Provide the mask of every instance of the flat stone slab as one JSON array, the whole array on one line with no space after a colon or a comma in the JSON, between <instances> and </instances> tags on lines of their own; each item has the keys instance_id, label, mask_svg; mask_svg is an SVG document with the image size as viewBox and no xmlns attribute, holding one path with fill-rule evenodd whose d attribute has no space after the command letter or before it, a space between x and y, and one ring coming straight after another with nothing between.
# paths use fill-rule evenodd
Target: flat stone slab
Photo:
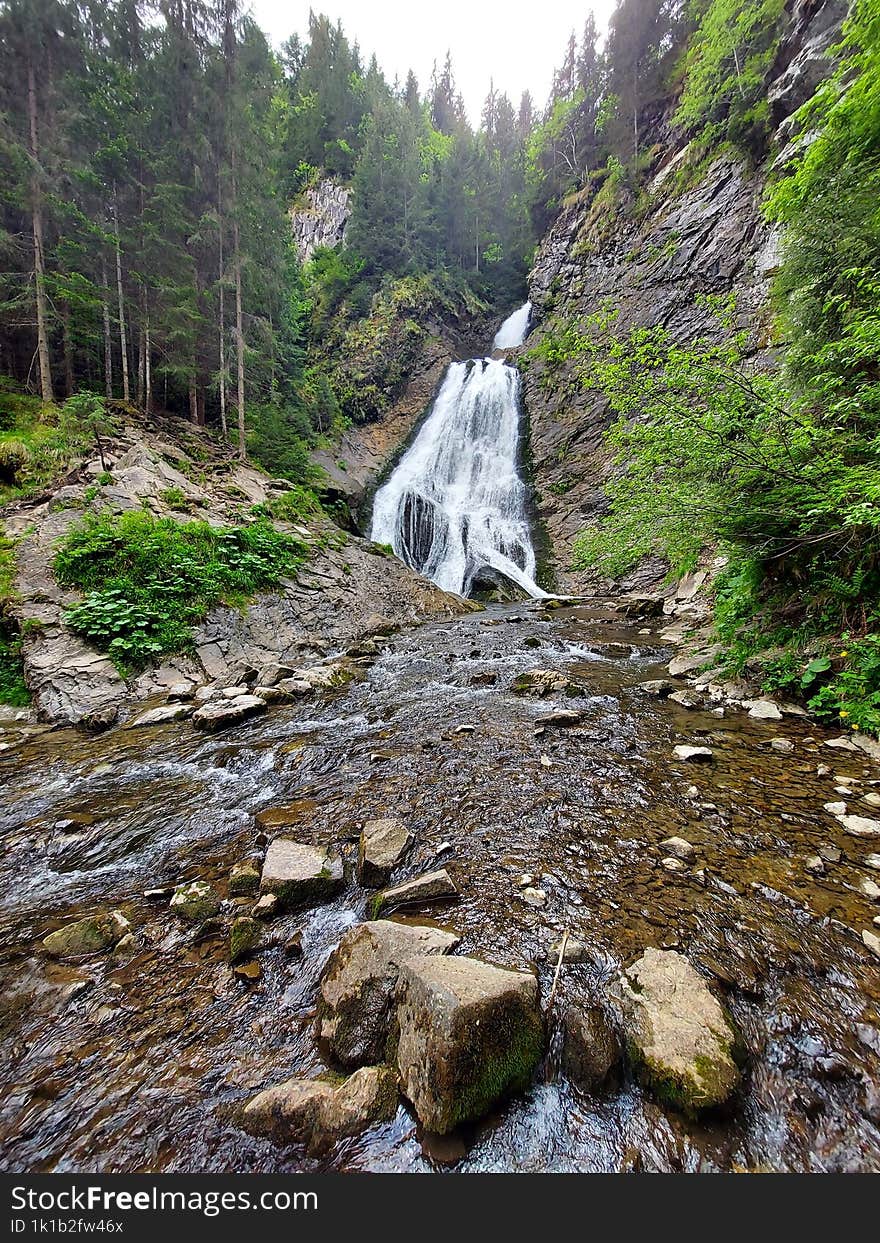
<instances>
[{"instance_id":1,"label":"flat stone slab","mask_svg":"<svg viewBox=\"0 0 880 1243\"><path fill-rule=\"evenodd\" d=\"M242 695L236 698L228 699L210 700L197 710L192 717L193 724L200 729L213 732L263 713L267 709L266 701L256 695Z\"/></svg>"},{"instance_id":2,"label":"flat stone slab","mask_svg":"<svg viewBox=\"0 0 880 1243\"><path fill-rule=\"evenodd\" d=\"M697 763L710 763L713 759L713 753L710 748L703 746L681 745L674 746L674 754L676 758L686 762Z\"/></svg>"},{"instance_id":3,"label":"flat stone slab","mask_svg":"<svg viewBox=\"0 0 880 1243\"><path fill-rule=\"evenodd\" d=\"M379 886L387 883L394 867L402 858L413 841L413 835L400 819L371 820L365 825L360 837L358 861L358 872L362 883L366 885Z\"/></svg>"},{"instance_id":4,"label":"flat stone slab","mask_svg":"<svg viewBox=\"0 0 880 1243\"><path fill-rule=\"evenodd\" d=\"M287 906L327 900L343 887L344 876L341 858L330 853L326 847L310 845L286 838L275 838L269 845L264 860L260 883L260 894L274 894Z\"/></svg>"},{"instance_id":5,"label":"flat stone slab","mask_svg":"<svg viewBox=\"0 0 880 1243\"><path fill-rule=\"evenodd\" d=\"M544 1050L544 1031L535 976L500 968L472 958L429 957L410 960L400 968L397 1063L403 1093L411 1102L422 1125L434 1133L445 1134L465 1122L483 1117L496 1102L527 1087Z\"/></svg>"},{"instance_id":6,"label":"flat stone slab","mask_svg":"<svg viewBox=\"0 0 880 1243\"><path fill-rule=\"evenodd\" d=\"M135 718L131 723L130 728L156 726L185 719L191 715L193 711L192 707L184 703L172 703L151 709Z\"/></svg>"},{"instance_id":7,"label":"flat stone slab","mask_svg":"<svg viewBox=\"0 0 880 1243\"><path fill-rule=\"evenodd\" d=\"M739 1081L739 1071L732 1055L737 1037L723 1009L702 978L681 953L650 948L620 977L619 992L628 1051L639 1075L661 1100L691 1115L726 1101Z\"/></svg>"},{"instance_id":8,"label":"flat stone slab","mask_svg":"<svg viewBox=\"0 0 880 1243\"><path fill-rule=\"evenodd\" d=\"M873 819L850 814L838 816L839 821L847 833L853 836L873 838L880 837L880 821Z\"/></svg>"},{"instance_id":9,"label":"flat stone slab","mask_svg":"<svg viewBox=\"0 0 880 1243\"><path fill-rule=\"evenodd\" d=\"M448 954L460 942L457 936L440 928L376 920L350 928L331 955L320 981L316 1033L334 1060L349 1068L385 1059L388 1040L392 1000L402 963L414 957Z\"/></svg>"},{"instance_id":10,"label":"flat stone slab","mask_svg":"<svg viewBox=\"0 0 880 1243\"><path fill-rule=\"evenodd\" d=\"M375 896L373 909L374 914L405 906L457 896L458 890L445 868L425 874L388 889Z\"/></svg>"}]
</instances>

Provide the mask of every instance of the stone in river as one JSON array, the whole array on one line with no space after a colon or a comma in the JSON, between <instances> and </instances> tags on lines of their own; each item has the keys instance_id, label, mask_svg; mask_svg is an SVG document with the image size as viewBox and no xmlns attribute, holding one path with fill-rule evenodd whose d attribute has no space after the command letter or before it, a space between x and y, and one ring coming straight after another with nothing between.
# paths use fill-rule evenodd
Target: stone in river
<instances>
[{"instance_id":1,"label":"stone in river","mask_svg":"<svg viewBox=\"0 0 880 1243\"><path fill-rule=\"evenodd\" d=\"M192 922L200 922L217 914L220 908L220 901L209 884L201 879L178 886L175 890L170 902L170 909L178 916Z\"/></svg>"},{"instance_id":2,"label":"stone in river","mask_svg":"<svg viewBox=\"0 0 880 1243\"><path fill-rule=\"evenodd\" d=\"M840 822L849 835L864 837L880 837L880 821L855 815L840 816Z\"/></svg>"},{"instance_id":3,"label":"stone in river","mask_svg":"<svg viewBox=\"0 0 880 1243\"><path fill-rule=\"evenodd\" d=\"M458 890L445 868L439 870L421 875L392 888L380 892L373 900L372 910L375 915L381 910L390 910L398 907L433 901L457 895Z\"/></svg>"},{"instance_id":4,"label":"stone in river","mask_svg":"<svg viewBox=\"0 0 880 1243\"><path fill-rule=\"evenodd\" d=\"M713 753L711 749L704 746L677 745L673 748L675 757L685 762L702 763L707 763L713 761Z\"/></svg>"},{"instance_id":5,"label":"stone in river","mask_svg":"<svg viewBox=\"0 0 880 1243\"><path fill-rule=\"evenodd\" d=\"M377 886L386 884L394 867L402 858L413 841L413 835L400 819L371 820L365 825L360 837L358 861L359 876L363 884Z\"/></svg>"},{"instance_id":6,"label":"stone in river","mask_svg":"<svg viewBox=\"0 0 880 1243\"><path fill-rule=\"evenodd\" d=\"M261 1092L244 1107L241 1123L249 1133L270 1138L283 1143L297 1140L305 1144L310 1155L321 1155L340 1139L354 1135L376 1122L393 1118L398 1106L397 1076L392 1068L385 1066L363 1067L338 1086L323 1080L291 1079Z\"/></svg>"},{"instance_id":7,"label":"stone in river","mask_svg":"<svg viewBox=\"0 0 880 1243\"><path fill-rule=\"evenodd\" d=\"M269 844L263 865L260 888L262 894L274 893L284 905L295 905L328 900L343 887L344 879L342 860L323 846L314 846L285 838L276 838Z\"/></svg>"},{"instance_id":8,"label":"stone in river","mask_svg":"<svg viewBox=\"0 0 880 1243\"><path fill-rule=\"evenodd\" d=\"M66 925L43 938L43 946L50 955L57 958L77 958L89 956L110 950L128 934L131 926L128 920L117 910L84 918Z\"/></svg>"}]
</instances>

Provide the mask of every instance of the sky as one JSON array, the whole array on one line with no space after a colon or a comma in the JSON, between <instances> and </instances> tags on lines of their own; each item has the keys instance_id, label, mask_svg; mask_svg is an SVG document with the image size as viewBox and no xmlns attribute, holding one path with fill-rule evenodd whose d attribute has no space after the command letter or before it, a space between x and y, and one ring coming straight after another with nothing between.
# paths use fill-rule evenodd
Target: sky
<instances>
[{"instance_id":1,"label":"sky","mask_svg":"<svg viewBox=\"0 0 880 1243\"><path fill-rule=\"evenodd\" d=\"M341 21L348 38L359 43L365 61L374 51L389 82L397 75L402 84L410 67L416 72L422 92L426 89L435 59L441 67L448 48L452 54L454 73L472 123L477 124L491 77L497 90L507 92L516 105L523 90L530 90L538 107L543 108L549 95L554 69L562 62L569 35L574 28L580 36L588 12L593 9L600 32L604 30L616 0L514 0L380 0L250 0L250 8L257 22L277 46L293 33L307 34L309 7Z\"/></svg>"}]
</instances>

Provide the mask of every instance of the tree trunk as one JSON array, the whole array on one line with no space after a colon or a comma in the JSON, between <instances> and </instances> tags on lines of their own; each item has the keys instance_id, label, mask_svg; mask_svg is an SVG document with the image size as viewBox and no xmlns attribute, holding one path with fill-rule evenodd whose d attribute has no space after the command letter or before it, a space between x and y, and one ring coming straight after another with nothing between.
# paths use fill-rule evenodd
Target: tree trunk
<instances>
[{"instance_id":1,"label":"tree trunk","mask_svg":"<svg viewBox=\"0 0 880 1243\"><path fill-rule=\"evenodd\" d=\"M37 350L39 363L42 400L46 403L54 402L54 397L48 341L48 313L45 283L45 265L41 190L38 166L39 156L36 85L33 64L28 62L28 105L30 132L30 154L34 165L31 183L35 292L37 331Z\"/></svg>"},{"instance_id":2,"label":"tree trunk","mask_svg":"<svg viewBox=\"0 0 880 1243\"><path fill-rule=\"evenodd\" d=\"M152 376L150 350L151 349L149 321L147 317L145 320L144 333L145 331L145 409L147 414L152 413Z\"/></svg>"},{"instance_id":3,"label":"tree trunk","mask_svg":"<svg viewBox=\"0 0 880 1243\"><path fill-rule=\"evenodd\" d=\"M224 441L228 439L228 427L226 403L227 396L226 385L225 332L224 250L223 241L223 226L222 205L218 193L219 247L219 355L220 387L219 391L221 428Z\"/></svg>"},{"instance_id":4,"label":"tree trunk","mask_svg":"<svg viewBox=\"0 0 880 1243\"><path fill-rule=\"evenodd\" d=\"M190 421L194 424L198 424L198 405L197 390L195 381L191 381L189 388Z\"/></svg>"},{"instance_id":5,"label":"tree trunk","mask_svg":"<svg viewBox=\"0 0 880 1243\"><path fill-rule=\"evenodd\" d=\"M102 254L101 265L102 289L102 312L104 343L104 364L105 394L108 401L113 397L112 361L112 345L109 307L106 294L107 288L107 275L106 260Z\"/></svg>"},{"instance_id":6,"label":"tree trunk","mask_svg":"<svg viewBox=\"0 0 880 1243\"><path fill-rule=\"evenodd\" d=\"M123 396L126 403L130 402L130 388L127 349L127 341L124 305L121 251L116 190L114 185L114 198L113 209L114 223L117 291L123 386Z\"/></svg>"},{"instance_id":7,"label":"tree trunk","mask_svg":"<svg viewBox=\"0 0 880 1243\"><path fill-rule=\"evenodd\" d=\"M235 287L236 333L238 452L241 459L246 457L245 436L245 382L242 292L240 242L239 226L237 216L237 193L234 169L235 164L234 153L232 162L233 170L232 188L233 202L233 236Z\"/></svg>"}]
</instances>

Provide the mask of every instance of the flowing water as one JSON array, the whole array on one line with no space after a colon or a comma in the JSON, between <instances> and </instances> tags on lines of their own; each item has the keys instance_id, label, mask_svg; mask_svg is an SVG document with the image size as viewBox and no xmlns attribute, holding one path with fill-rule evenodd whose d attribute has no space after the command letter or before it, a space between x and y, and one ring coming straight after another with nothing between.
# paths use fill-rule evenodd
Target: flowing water
<instances>
[{"instance_id":1,"label":"flowing water","mask_svg":"<svg viewBox=\"0 0 880 1243\"><path fill-rule=\"evenodd\" d=\"M664 645L600 604L550 609L534 601L428 625L394 636L351 686L310 704L280 708L259 721L207 739L185 724L86 736L70 731L42 732L1 753L0 954L3 968L0 1082L0 1150L5 1168L66 1171L307 1170L872 1170L880 1167L880 970L859 940L878 908L859 889L871 843L848 835L822 806L847 787L849 808L874 815L864 796L880 790L880 770L860 754L831 750L815 727L795 717L776 724L691 710L647 697L636 684L664 672ZM351 865L365 819L403 815L417 836L402 876L445 865L459 884L461 899L412 914L442 922L462 936L461 952L520 967L535 964L546 1003L555 964L552 945L566 928L590 948L587 963L562 967L558 1002L600 990L621 964L650 945L679 948L712 980L742 1030L749 1057L744 1083L726 1111L695 1124L661 1108L625 1073L597 1096L586 1096L547 1067L531 1089L476 1127L439 1145L422 1134L407 1108L319 1160L244 1134L235 1123L235 1107L264 1085L323 1070L311 1036L316 983L328 954L346 928L365 917L368 896L352 879L339 899L270 924L276 943L259 955L263 978L249 985L229 970L223 929L190 929L143 891L202 875L222 892L231 863L261 854L264 828L342 846ZM53 964L40 952L40 938L65 920L108 906L121 907L135 926L139 950L126 964L100 957L73 965ZM518 672L535 667L563 670L577 691L556 702L520 697L509 689ZM695 843L699 863L682 876L663 870L659 843L673 832ZM694 768L671 755L677 741L708 743L717 762ZM539 718L558 705L580 710L580 725L540 733ZM520 898L520 874L529 872L548 897L537 911ZM812 876L803 864L820 849L842 852L825 876ZM293 960L282 944L301 928L305 956ZM770 745L780 734L794 745L787 755Z\"/></svg>"},{"instance_id":2,"label":"flowing water","mask_svg":"<svg viewBox=\"0 0 880 1243\"><path fill-rule=\"evenodd\" d=\"M536 570L527 510L527 490L519 475L520 378L518 370L501 359L484 358L451 364L429 414L393 474L375 496L371 539L391 546L400 558L444 589L467 596L483 589L509 589L511 585L529 597L545 595L534 581ZM531 308L528 302L505 321L495 338L494 350L511 349L525 340Z\"/></svg>"}]
</instances>

